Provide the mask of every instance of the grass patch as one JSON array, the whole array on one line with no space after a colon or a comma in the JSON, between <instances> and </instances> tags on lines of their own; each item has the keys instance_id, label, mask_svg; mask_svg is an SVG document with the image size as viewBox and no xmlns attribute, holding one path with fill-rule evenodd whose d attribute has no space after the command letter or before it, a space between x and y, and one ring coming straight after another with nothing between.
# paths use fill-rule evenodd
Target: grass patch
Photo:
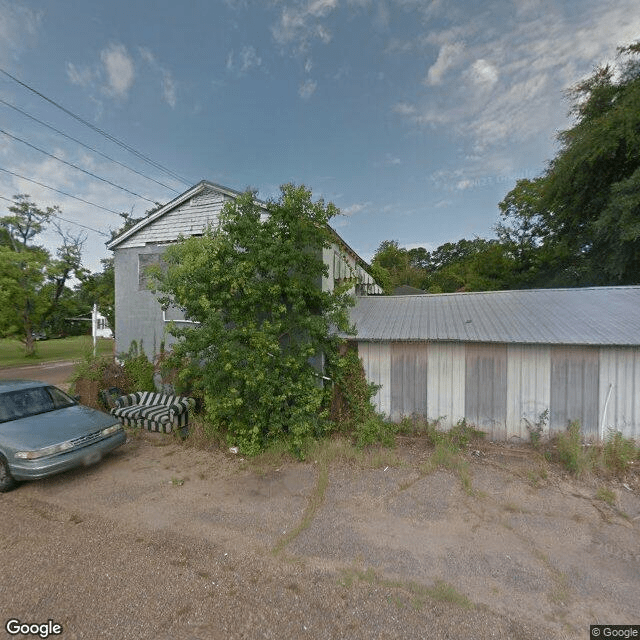
<instances>
[{"instance_id":1,"label":"grass patch","mask_svg":"<svg viewBox=\"0 0 640 640\"><path fill-rule=\"evenodd\" d=\"M600 487L596 493L596 499L601 500L608 504L610 506L615 506L616 502L616 494L610 489L606 487Z\"/></svg>"},{"instance_id":2,"label":"grass patch","mask_svg":"<svg viewBox=\"0 0 640 640\"><path fill-rule=\"evenodd\" d=\"M604 443L584 445L582 439L579 421L573 421L568 425L567 430L556 435L551 441L544 455L547 460L557 462L566 470L578 478L592 472L597 472L623 479L627 473L633 470L640 461L640 447L631 439L625 438L620 431L610 429Z\"/></svg>"},{"instance_id":3,"label":"grass patch","mask_svg":"<svg viewBox=\"0 0 640 640\"><path fill-rule=\"evenodd\" d=\"M397 591L405 595L413 608L420 609L430 602L435 601L449 603L462 608L470 609L475 606L465 595L460 593L453 585L441 580L436 580L432 588L413 581L401 581L388 579L378 574L373 568L361 569L352 567L341 571L342 576L339 583L348 589L357 581ZM404 604L402 598L393 593L392 597L399 607Z\"/></svg>"},{"instance_id":4,"label":"grass patch","mask_svg":"<svg viewBox=\"0 0 640 640\"><path fill-rule=\"evenodd\" d=\"M91 336L76 336L60 339L53 339L36 342L36 354L31 357L26 357L24 351L24 345L16 339L0 339L0 360L2 368L42 363L60 360L81 360L87 352L93 350L93 341ZM114 341L106 338L97 338L97 356L113 355Z\"/></svg>"},{"instance_id":5,"label":"grass patch","mask_svg":"<svg viewBox=\"0 0 640 640\"><path fill-rule=\"evenodd\" d=\"M548 476L548 471L546 466L541 465L537 468L532 470L527 471L527 478L530 484L534 487L538 488L543 481L547 480Z\"/></svg>"},{"instance_id":6,"label":"grass patch","mask_svg":"<svg viewBox=\"0 0 640 640\"><path fill-rule=\"evenodd\" d=\"M472 480L468 461L463 458L459 449L458 449L449 442L441 441L436 444L434 451L430 458L418 468L422 475L428 475L441 468L451 470L457 474L461 482L464 491L469 495L473 495Z\"/></svg>"}]
</instances>

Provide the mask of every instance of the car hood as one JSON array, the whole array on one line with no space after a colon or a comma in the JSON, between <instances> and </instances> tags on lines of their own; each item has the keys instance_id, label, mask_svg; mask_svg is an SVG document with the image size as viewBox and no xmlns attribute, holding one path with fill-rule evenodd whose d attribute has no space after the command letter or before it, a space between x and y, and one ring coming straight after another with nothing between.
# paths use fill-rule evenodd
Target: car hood
<instances>
[{"instance_id":1,"label":"car hood","mask_svg":"<svg viewBox=\"0 0 640 640\"><path fill-rule=\"evenodd\" d=\"M93 433L119 422L114 416L80 405L69 407L31 416L16 420L0 423L0 440L16 449L29 450L38 449Z\"/></svg>"}]
</instances>

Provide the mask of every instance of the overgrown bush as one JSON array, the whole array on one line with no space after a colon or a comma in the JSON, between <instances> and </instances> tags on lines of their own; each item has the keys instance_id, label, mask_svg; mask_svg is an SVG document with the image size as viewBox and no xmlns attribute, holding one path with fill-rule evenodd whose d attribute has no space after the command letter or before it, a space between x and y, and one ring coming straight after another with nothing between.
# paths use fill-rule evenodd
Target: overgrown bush
<instances>
[{"instance_id":1,"label":"overgrown bush","mask_svg":"<svg viewBox=\"0 0 640 640\"><path fill-rule=\"evenodd\" d=\"M88 350L82 360L77 363L71 379L71 392L80 396L80 401L87 406L103 410L107 408L101 400L100 393L103 389L116 388L127 394L131 387L131 380L122 365L115 361L112 356L94 356L92 350Z\"/></svg>"},{"instance_id":2,"label":"overgrown bush","mask_svg":"<svg viewBox=\"0 0 640 640\"><path fill-rule=\"evenodd\" d=\"M179 306L192 325L170 326L169 333L178 339L173 347L176 360L182 364L179 383L192 382L196 393L202 395L209 434L223 434L228 444L238 446L244 455L255 455L277 441L285 442L296 455L302 455L306 440L324 436L331 429L318 364L324 354L330 354L336 346L336 330L350 333L347 309L354 302L349 292L354 282L345 282L328 292L318 285L329 273L322 252L334 242L327 223L338 211L333 205L312 201L308 189L285 184L278 200L260 204L249 191L223 206L217 229L208 229L202 236L187 238L168 248L163 257L168 269L154 273L161 303Z\"/></svg>"},{"instance_id":3,"label":"overgrown bush","mask_svg":"<svg viewBox=\"0 0 640 640\"><path fill-rule=\"evenodd\" d=\"M132 341L130 348L127 354L120 354L120 358L123 363L123 369L127 379L128 385L132 391L155 391L154 376L155 369L153 364L148 358L142 349L142 345L139 349L136 342Z\"/></svg>"},{"instance_id":4,"label":"overgrown bush","mask_svg":"<svg viewBox=\"0 0 640 640\"><path fill-rule=\"evenodd\" d=\"M329 362L329 372L333 382L331 389L329 416L337 431L346 435L360 448L377 443L387 446L393 446L398 426L379 415L371 401L379 387L367 382L363 367L355 345L344 345L340 355L336 354Z\"/></svg>"}]
</instances>

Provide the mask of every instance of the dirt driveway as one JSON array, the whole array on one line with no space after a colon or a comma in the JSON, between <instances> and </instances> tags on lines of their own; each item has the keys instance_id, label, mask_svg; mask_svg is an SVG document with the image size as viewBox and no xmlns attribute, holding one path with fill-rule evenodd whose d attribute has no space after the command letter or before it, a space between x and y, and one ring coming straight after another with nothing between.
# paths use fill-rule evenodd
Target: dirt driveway
<instances>
[{"instance_id":1,"label":"dirt driveway","mask_svg":"<svg viewBox=\"0 0 640 640\"><path fill-rule=\"evenodd\" d=\"M312 461L259 470L227 452L187 449L168 436L139 435L97 465L26 485L0 497L1 633L7 620L62 624L62 638L174 639L281 638L589 638L589 623L639 624L640 620L640 485L610 485L618 501L612 506L595 497L600 482L575 482L518 449L488 444L468 455L473 480L470 491L452 471L420 472L419 466L431 453L419 441L405 440L395 452L403 464L391 467L383 458L360 464L332 463L327 469Z\"/></svg>"},{"instance_id":2,"label":"dirt driveway","mask_svg":"<svg viewBox=\"0 0 640 640\"><path fill-rule=\"evenodd\" d=\"M69 380L74 372L77 363L73 361L55 361L40 364L19 366L20 367L0 367L0 380L7 379L18 379L37 380L49 383L55 385L64 390L68 390L69 386Z\"/></svg>"}]
</instances>

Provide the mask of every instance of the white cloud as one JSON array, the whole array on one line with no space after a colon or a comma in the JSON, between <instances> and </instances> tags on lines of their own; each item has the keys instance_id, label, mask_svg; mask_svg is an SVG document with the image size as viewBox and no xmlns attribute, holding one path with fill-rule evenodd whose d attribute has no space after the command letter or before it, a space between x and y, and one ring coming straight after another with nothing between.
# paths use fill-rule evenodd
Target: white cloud
<instances>
[{"instance_id":1,"label":"white cloud","mask_svg":"<svg viewBox=\"0 0 640 640\"><path fill-rule=\"evenodd\" d=\"M309 99L313 94L316 90L317 86L317 82L307 79L299 88L298 92L300 97L304 99Z\"/></svg>"},{"instance_id":2,"label":"white cloud","mask_svg":"<svg viewBox=\"0 0 640 640\"><path fill-rule=\"evenodd\" d=\"M342 215L348 216L352 216L357 214L361 212L371 205L370 201L363 203L356 203L347 207L340 209Z\"/></svg>"},{"instance_id":3,"label":"white cloud","mask_svg":"<svg viewBox=\"0 0 640 640\"><path fill-rule=\"evenodd\" d=\"M78 67L72 63L67 62L66 67L67 75L71 83L77 85L84 87L90 86L94 81L94 72L90 67L86 66Z\"/></svg>"},{"instance_id":4,"label":"white cloud","mask_svg":"<svg viewBox=\"0 0 640 640\"><path fill-rule=\"evenodd\" d=\"M20 3L7 0L0 0L0 63L5 67L12 66L27 45L36 38L42 21L42 12L36 12Z\"/></svg>"},{"instance_id":5,"label":"white cloud","mask_svg":"<svg viewBox=\"0 0 640 640\"><path fill-rule=\"evenodd\" d=\"M484 59L477 59L471 67L472 80L478 85L491 87L497 83L499 78L499 74L497 68L486 60Z\"/></svg>"},{"instance_id":6,"label":"white cloud","mask_svg":"<svg viewBox=\"0 0 640 640\"><path fill-rule=\"evenodd\" d=\"M475 171L491 165L513 165L519 149L528 150L533 148L551 155L553 151L552 141L556 131L569 125L567 114L569 106L563 98L564 90L590 74L597 65L612 60L618 46L636 40L640 31L640 17L635 0L625 0L612 4L602 3L597 0L585 0L578 11L572 3L545 4L544 12L535 0L519 3L514 13L514 2L500 0L490 10L479 4L466 16L459 15L455 28L433 29L433 21L412 39L413 51L425 50L424 43L439 47L437 59L430 68L421 91L406 95L393 106L393 111L418 127L446 128L463 147L468 156L464 166L477 182ZM450 188L470 188L466 178L451 176ZM409 44L396 41L392 50L401 53L409 50ZM404 6L421 10L419 0L402 0ZM519 163L529 161L524 156Z\"/></svg>"},{"instance_id":7,"label":"white cloud","mask_svg":"<svg viewBox=\"0 0 640 640\"><path fill-rule=\"evenodd\" d=\"M238 55L236 61L236 56L233 50L227 55L226 66L228 71L239 74L243 74L262 65L262 58L257 54L256 49L252 46L243 46Z\"/></svg>"},{"instance_id":8,"label":"white cloud","mask_svg":"<svg viewBox=\"0 0 640 640\"><path fill-rule=\"evenodd\" d=\"M177 92L176 83L172 75L169 71L163 71L162 88L163 86L163 97L167 103L171 108L175 108L177 99Z\"/></svg>"},{"instance_id":9,"label":"white cloud","mask_svg":"<svg viewBox=\"0 0 640 640\"><path fill-rule=\"evenodd\" d=\"M454 67L460 58L464 48L462 43L457 42L455 43L447 43L442 46L437 57L436 61L429 69L426 82L430 85L436 85L441 83L445 74L450 68Z\"/></svg>"},{"instance_id":10,"label":"white cloud","mask_svg":"<svg viewBox=\"0 0 640 640\"><path fill-rule=\"evenodd\" d=\"M175 108L177 101L177 84L171 72L159 63L152 51L144 47L140 47L139 52L142 59L155 71L160 73L161 77L162 96L165 101L171 108Z\"/></svg>"},{"instance_id":11,"label":"white cloud","mask_svg":"<svg viewBox=\"0 0 640 640\"><path fill-rule=\"evenodd\" d=\"M129 91L133 84L135 76L135 69L133 60L126 48L123 44L113 43L101 52L100 56L106 75L106 83L105 90L107 94L120 98L126 98Z\"/></svg>"},{"instance_id":12,"label":"white cloud","mask_svg":"<svg viewBox=\"0 0 640 640\"><path fill-rule=\"evenodd\" d=\"M332 36L326 26L320 21L338 7L338 0L307 0L307 2L293 6L285 6L282 10L279 20L272 28L272 34L277 43L283 46L292 45L300 52L306 51L311 41L317 38L325 44L331 41Z\"/></svg>"}]
</instances>

